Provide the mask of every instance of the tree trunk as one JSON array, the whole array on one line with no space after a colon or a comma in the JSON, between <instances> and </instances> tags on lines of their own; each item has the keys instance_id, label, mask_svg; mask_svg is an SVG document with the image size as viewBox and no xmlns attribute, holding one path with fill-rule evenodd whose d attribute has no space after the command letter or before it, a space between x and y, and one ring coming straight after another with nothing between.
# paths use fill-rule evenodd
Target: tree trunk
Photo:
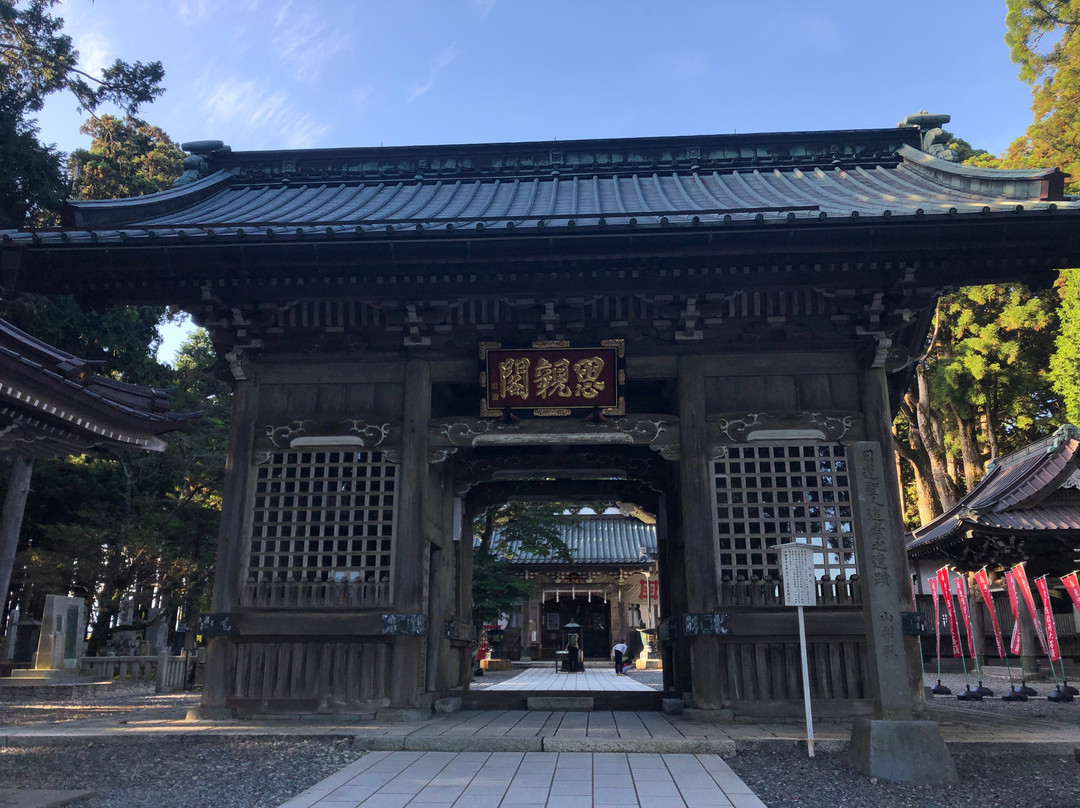
<instances>
[{"instance_id":1,"label":"tree trunk","mask_svg":"<svg viewBox=\"0 0 1080 808\"><path fill-rule=\"evenodd\" d=\"M982 409L983 432L986 438L991 459L997 459L999 456L999 449L995 430L995 426L990 415L989 405L985 404Z\"/></svg>"},{"instance_id":2,"label":"tree trunk","mask_svg":"<svg viewBox=\"0 0 1080 808\"><path fill-rule=\"evenodd\" d=\"M954 409L961 446L961 450L964 473L965 490L970 492L982 474L982 467L981 458L978 447L976 425L971 420L962 418Z\"/></svg>"},{"instance_id":3,"label":"tree trunk","mask_svg":"<svg viewBox=\"0 0 1080 808\"><path fill-rule=\"evenodd\" d=\"M929 461L924 451L904 445L898 441L894 441L894 445L897 455L905 461L912 470L916 491L916 506L918 510L920 524L924 525L931 521L941 510L935 493L928 481L930 477Z\"/></svg>"},{"instance_id":4,"label":"tree trunk","mask_svg":"<svg viewBox=\"0 0 1080 808\"><path fill-rule=\"evenodd\" d=\"M0 619L4 614L4 610L7 603L11 577L22 523L26 500L29 492L33 466L33 458L15 457L9 474L7 490L0 519Z\"/></svg>"},{"instance_id":5,"label":"tree trunk","mask_svg":"<svg viewBox=\"0 0 1080 808\"><path fill-rule=\"evenodd\" d=\"M930 410L930 396L924 366L920 364L916 370L916 376L918 395L916 410L920 436L926 449L932 474L932 479L943 511L952 507L956 500L956 490L946 470L945 458L946 452L940 422L935 419Z\"/></svg>"}]
</instances>

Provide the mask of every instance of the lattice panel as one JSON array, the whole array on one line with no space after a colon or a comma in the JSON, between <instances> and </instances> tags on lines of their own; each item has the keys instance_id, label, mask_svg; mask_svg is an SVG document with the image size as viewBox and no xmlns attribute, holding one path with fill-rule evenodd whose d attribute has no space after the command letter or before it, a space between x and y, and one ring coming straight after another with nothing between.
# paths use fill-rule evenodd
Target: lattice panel
<instances>
[{"instance_id":1,"label":"lattice panel","mask_svg":"<svg viewBox=\"0 0 1080 808\"><path fill-rule=\"evenodd\" d=\"M724 457L713 465L722 580L780 579L779 554L767 548L795 540L812 545L816 577L849 577L856 573L855 540L847 461L841 444L788 442L729 446Z\"/></svg>"},{"instance_id":2,"label":"lattice panel","mask_svg":"<svg viewBox=\"0 0 1080 808\"><path fill-rule=\"evenodd\" d=\"M249 563L248 583L277 582L332 582L388 584L392 573L392 551L395 523L395 466L379 451L343 449L339 450L280 452L271 455L268 462L257 469L253 527Z\"/></svg>"}]
</instances>

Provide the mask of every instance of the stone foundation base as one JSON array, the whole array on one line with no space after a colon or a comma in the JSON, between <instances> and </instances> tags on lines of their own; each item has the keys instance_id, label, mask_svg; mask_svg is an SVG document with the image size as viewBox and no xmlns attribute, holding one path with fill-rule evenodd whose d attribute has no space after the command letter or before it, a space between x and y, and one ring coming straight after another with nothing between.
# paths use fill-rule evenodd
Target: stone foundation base
<instances>
[{"instance_id":1,"label":"stone foundation base","mask_svg":"<svg viewBox=\"0 0 1080 808\"><path fill-rule=\"evenodd\" d=\"M232 708L224 707L199 707L187 710L185 721L218 721L235 720L236 714Z\"/></svg>"},{"instance_id":2,"label":"stone foundation base","mask_svg":"<svg viewBox=\"0 0 1080 808\"><path fill-rule=\"evenodd\" d=\"M931 721L893 721L856 718L853 723L849 756L850 765L865 775L894 781L936 785L955 783L958 779L954 763L941 735L938 723Z\"/></svg>"}]
</instances>

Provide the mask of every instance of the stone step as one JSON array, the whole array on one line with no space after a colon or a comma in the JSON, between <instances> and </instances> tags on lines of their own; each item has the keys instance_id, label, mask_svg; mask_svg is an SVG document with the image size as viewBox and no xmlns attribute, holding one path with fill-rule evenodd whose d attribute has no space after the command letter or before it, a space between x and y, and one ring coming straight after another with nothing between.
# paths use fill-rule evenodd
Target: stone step
<instances>
[{"instance_id":1,"label":"stone step","mask_svg":"<svg viewBox=\"0 0 1080 808\"><path fill-rule=\"evenodd\" d=\"M526 708L531 711L592 711L594 707L594 699L590 696L579 696L550 695L546 696L534 696L526 698Z\"/></svg>"},{"instance_id":2,"label":"stone step","mask_svg":"<svg viewBox=\"0 0 1080 808\"><path fill-rule=\"evenodd\" d=\"M629 710L660 711L664 694L659 691L564 691L540 690L478 690L461 694L462 703L460 708L471 710L571 709L569 708L532 708L529 703L531 699L548 697L571 698L587 698L592 700L592 710Z\"/></svg>"}]
</instances>

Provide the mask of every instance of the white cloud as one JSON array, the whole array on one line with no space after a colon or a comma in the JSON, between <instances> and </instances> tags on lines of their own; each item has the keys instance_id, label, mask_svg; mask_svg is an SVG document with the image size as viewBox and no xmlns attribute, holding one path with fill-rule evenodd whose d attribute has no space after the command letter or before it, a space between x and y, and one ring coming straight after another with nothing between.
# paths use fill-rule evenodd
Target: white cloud
<instances>
[{"instance_id":1,"label":"white cloud","mask_svg":"<svg viewBox=\"0 0 1080 808\"><path fill-rule=\"evenodd\" d=\"M183 25L190 25L205 21L210 15L210 5L208 0L173 0L174 9L177 17Z\"/></svg>"},{"instance_id":2,"label":"white cloud","mask_svg":"<svg viewBox=\"0 0 1080 808\"><path fill-rule=\"evenodd\" d=\"M406 100L410 102L430 91L433 87L440 75L457 57L455 43L451 43L437 58L432 66L428 79L424 84L414 86Z\"/></svg>"},{"instance_id":3,"label":"white cloud","mask_svg":"<svg viewBox=\"0 0 1080 808\"><path fill-rule=\"evenodd\" d=\"M229 144L241 150L267 147L282 148L308 148L316 145L333 128L329 125L318 122L309 114L299 112L282 92L267 90L265 86L252 80L228 79L214 85L206 95L206 131L214 131L215 127L234 129L255 142Z\"/></svg>"},{"instance_id":4,"label":"white cloud","mask_svg":"<svg viewBox=\"0 0 1080 808\"><path fill-rule=\"evenodd\" d=\"M275 57L292 66L294 77L303 80L316 79L326 63L344 48L345 41L340 30L325 21L328 15L310 12L310 6L294 13L292 2L287 2L276 12L274 25L276 33L272 41Z\"/></svg>"},{"instance_id":5,"label":"white cloud","mask_svg":"<svg viewBox=\"0 0 1080 808\"><path fill-rule=\"evenodd\" d=\"M78 68L98 78L103 69L115 60L115 48L109 37L105 33L102 19L86 12L86 5L68 1L61 3L59 14L65 20L64 32L72 38L73 45L79 54Z\"/></svg>"},{"instance_id":6,"label":"white cloud","mask_svg":"<svg viewBox=\"0 0 1080 808\"><path fill-rule=\"evenodd\" d=\"M497 0L473 0L474 4L480 13L481 17L486 17L496 4Z\"/></svg>"}]
</instances>

